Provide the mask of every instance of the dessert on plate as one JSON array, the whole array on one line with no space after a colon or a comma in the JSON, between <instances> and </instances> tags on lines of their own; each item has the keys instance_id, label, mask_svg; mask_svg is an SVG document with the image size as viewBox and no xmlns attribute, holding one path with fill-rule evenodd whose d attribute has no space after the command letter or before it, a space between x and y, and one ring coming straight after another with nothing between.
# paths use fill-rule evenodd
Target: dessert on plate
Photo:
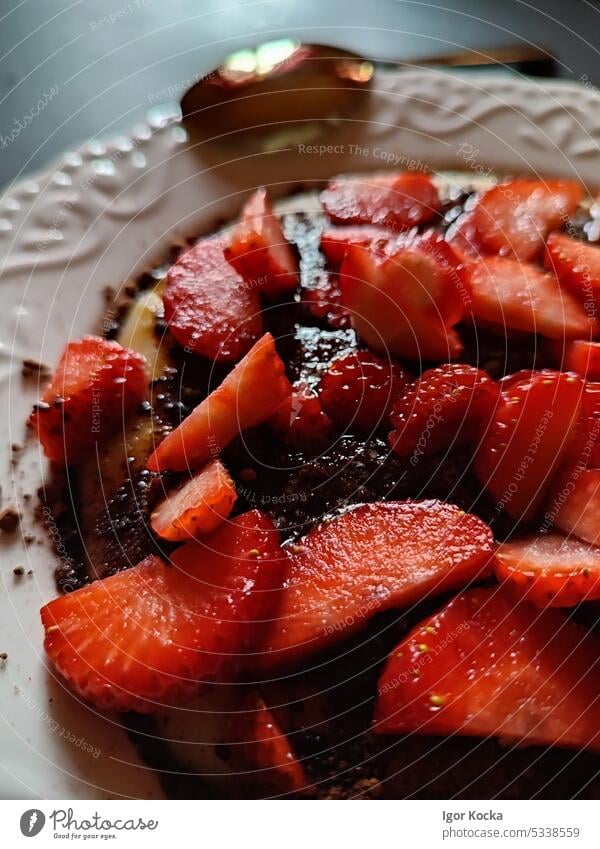
<instances>
[{"instance_id":1,"label":"dessert on plate","mask_svg":"<svg viewBox=\"0 0 600 849\"><path fill-rule=\"evenodd\" d=\"M600 348L597 306L600 302L600 257L596 206L576 181L514 177L501 182L418 172L387 172L334 178L319 192L297 192L273 207L263 187L249 196L237 220L177 251L172 263L142 278L104 335L71 340L29 421L53 467L52 508L70 552L56 574L60 595L41 609L49 665L83 703L120 715L150 764L159 770L170 795L346 798L587 796L594 793L599 733L599 638L594 628L600 591Z\"/></svg>"}]
</instances>

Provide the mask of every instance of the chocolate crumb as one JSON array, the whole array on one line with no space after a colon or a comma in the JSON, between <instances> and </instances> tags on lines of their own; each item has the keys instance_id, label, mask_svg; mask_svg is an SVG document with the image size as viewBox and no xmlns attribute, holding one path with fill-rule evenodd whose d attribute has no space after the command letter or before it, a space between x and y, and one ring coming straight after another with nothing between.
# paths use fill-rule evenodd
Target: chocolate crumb
<instances>
[{"instance_id":1,"label":"chocolate crumb","mask_svg":"<svg viewBox=\"0 0 600 849\"><path fill-rule=\"evenodd\" d=\"M0 512L0 531L9 534L14 532L19 524L21 516L19 512L12 506L9 506Z\"/></svg>"},{"instance_id":2,"label":"chocolate crumb","mask_svg":"<svg viewBox=\"0 0 600 849\"><path fill-rule=\"evenodd\" d=\"M34 535L30 534L25 534L23 538L25 545L29 545L35 542L36 541L36 537Z\"/></svg>"},{"instance_id":3,"label":"chocolate crumb","mask_svg":"<svg viewBox=\"0 0 600 849\"><path fill-rule=\"evenodd\" d=\"M51 372L50 367L32 358L25 358L22 362L22 375L24 378L43 377L49 376Z\"/></svg>"},{"instance_id":4,"label":"chocolate crumb","mask_svg":"<svg viewBox=\"0 0 600 849\"><path fill-rule=\"evenodd\" d=\"M0 662L1 660L4 664L8 658L8 653L6 652L0 652Z\"/></svg>"},{"instance_id":5,"label":"chocolate crumb","mask_svg":"<svg viewBox=\"0 0 600 849\"><path fill-rule=\"evenodd\" d=\"M21 577L25 574L25 570L24 567L19 565L20 566L16 566L13 570L13 574L17 577Z\"/></svg>"}]
</instances>

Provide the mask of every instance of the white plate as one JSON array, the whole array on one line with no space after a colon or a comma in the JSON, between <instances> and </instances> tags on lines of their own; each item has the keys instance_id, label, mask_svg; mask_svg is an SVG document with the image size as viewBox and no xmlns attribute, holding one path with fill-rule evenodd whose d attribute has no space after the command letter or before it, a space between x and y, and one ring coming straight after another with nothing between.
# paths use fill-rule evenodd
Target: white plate
<instances>
[{"instance_id":1,"label":"white plate","mask_svg":"<svg viewBox=\"0 0 600 849\"><path fill-rule=\"evenodd\" d=\"M94 143L66 156L52 168L13 187L0 202L0 407L6 411L2 426L0 477L4 505L15 503L24 514L22 534L33 533L38 541L26 547L19 533L2 546L2 586L0 590L0 651L9 655L0 673L0 716L4 725L0 766L0 797L95 798L126 796L153 798L162 796L155 774L143 765L117 722L99 715L77 701L46 670L38 608L56 594L53 578L56 556L34 516L35 494L46 468L36 444L30 440L13 469L9 445L24 441L24 423L38 392L34 382L20 379L24 357L54 364L67 339L98 329L107 284L117 288L165 256L168 246L181 236L201 231L236 213L247 190L264 183L277 193L300 181L309 183L338 172L391 167L418 167L418 163L479 173L526 172L568 176L597 187L600 132L600 97L595 90L571 84L472 74L464 78L433 72L377 73L374 96L366 113L335 128L327 139L331 152L287 146L267 154L233 156L191 144L178 121L152 121L105 145ZM17 579L12 571L17 564L34 573Z\"/></svg>"}]
</instances>

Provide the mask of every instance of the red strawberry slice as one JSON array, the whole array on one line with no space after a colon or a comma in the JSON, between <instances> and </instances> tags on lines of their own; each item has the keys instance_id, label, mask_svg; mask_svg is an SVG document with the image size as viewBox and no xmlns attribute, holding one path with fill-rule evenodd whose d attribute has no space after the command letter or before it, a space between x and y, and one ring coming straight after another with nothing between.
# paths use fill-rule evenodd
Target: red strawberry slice
<instances>
[{"instance_id":1,"label":"red strawberry slice","mask_svg":"<svg viewBox=\"0 0 600 849\"><path fill-rule=\"evenodd\" d=\"M463 262L479 258L481 256L483 249L478 237L477 231L475 225L473 212L469 211L462 214L448 229L446 235L446 241Z\"/></svg>"},{"instance_id":2,"label":"red strawberry slice","mask_svg":"<svg viewBox=\"0 0 600 849\"><path fill-rule=\"evenodd\" d=\"M243 207L239 222L233 229L229 240L224 249L226 259L244 279L248 285L253 286L273 298L294 291L298 282L298 263L291 247L284 235L280 221L273 211L265 189L259 187Z\"/></svg>"},{"instance_id":3,"label":"red strawberry slice","mask_svg":"<svg viewBox=\"0 0 600 849\"><path fill-rule=\"evenodd\" d=\"M471 293L473 314L475 318L498 325L503 328L536 333L555 339L574 338L588 336L592 325L584 310L570 293L562 289L554 275L543 272L535 266L502 257L488 257L475 262L467 263L462 273Z\"/></svg>"},{"instance_id":4,"label":"red strawberry slice","mask_svg":"<svg viewBox=\"0 0 600 849\"><path fill-rule=\"evenodd\" d=\"M588 467L596 468L600 467L600 383L589 381L585 383L579 417L574 428L564 455L564 468L574 466L579 472Z\"/></svg>"},{"instance_id":5,"label":"red strawberry slice","mask_svg":"<svg viewBox=\"0 0 600 849\"><path fill-rule=\"evenodd\" d=\"M553 520L556 527L568 534L573 534L578 538L594 545L600 545L600 469L595 468L581 471L577 465L558 475L553 483L546 514L547 518Z\"/></svg>"},{"instance_id":6,"label":"red strawberry slice","mask_svg":"<svg viewBox=\"0 0 600 849\"><path fill-rule=\"evenodd\" d=\"M556 180L539 181L524 179L518 179L494 187L484 193L473 210L473 221L479 241L488 252L514 257L524 261L531 260L542 250L545 238L550 231L558 227L574 213L581 199L582 186L574 181Z\"/></svg>"},{"instance_id":7,"label":"red strawberry slice","mask_svg":"<svg viewBox=\"0 0 600 849\"><path fill-rule=\"evenodd\" d=\"M309 388L303 382L295 386L290 396L285 399L269 422L270 426L279 439L291 446L299 448L317 447L326 443L330 435L332 426L331 421L324 412L318 395Z\"/></svg>"},{"instance_id":8,"label":"red strawberry slice","mask_svg":"<svg viewBox=\"0 0 600 849\"><path fill-rule=\"evenodd\" d=\"M244 355L261 334L263 326L258 288L249 286L225 259L224 250L226 242L223 236L219 235L202 240L189 250L169 269L166 290L163 297L166 321L175 339L192 352L220 362L234 362Z\"/></svg>"},{"instance_id":9,"label":"red strawberry slice","mask_svg":"<svg viewBox=\"0 0 600 849\"><path fill-rule=\"evenodd\" d=\"M394 238L395 233L382 227L364 226L334 226L326 228L321 235L321 249L330 264L337 268L341 265L344 259L349 245L357 245L365 247L370 247L377 252L378 246L382 247Z\"/></svg>"},{"instance_id":10,"label":"red strawberry slice","mask_svg":"<svg viewBox=\"0 0 600 849\"><path fill-rule=\"evenodd\" d=\"M550 233L547 241L545 255L545 264L547 268L555 273L562 285L569 289L584 306L587 312L595 317L600 303L600 247L572 238L560 232Z\"/></svg>"},{"instance_id":11,"label":"red strawberry slice","mask_svg":"<svg viewBox=\"0 0 600 849\"><path fill-rule=\"evenodd\" d=\"M465 364L447 364L426 371L394 402L391 420L394 429L389 435L389 443L393 450L401 456L424 454L429 455L452 446L476 441L489 421L498 400L500 388L485 372Z\"/></svg>"},{"instance_id":12,"label":"red strawberry slice","mask_svg":"<svg viewBox=\"0 0 600 849\"><path fill-rule=\"evenodd\" d=\"M407 229L426 222L433 218L440 208L440 202L437 190L429 175L415 172L400 172L400 173L361 177L341 178L331 181L321 197L324 208L334 222L342 224L363 224L386 228L397 231Z\"/></svg>"},{"instance_id":13,"label":"red strawberry slice","mask_svg":"<svg viewBox=\"0 0 600 849\"><path fill-rule=\"evenodd\" d=\"M402 734L413 733L443 735L457 734L480 737L496 736L508 743L517 742L526 745L553 745L596 750L600 749L600 730L598 726L598 670L600 643L597 636L572 622L559 610L540 610L526 602L517 603L508 589L493 588L468 590L453 599L437 613L419 625L392 652L379 683L373 730L379 734Z\"/></svg>"},{"instance_id":14,"label":"red strawberry slice","mask_svg":"<svg viewBox=\"0 0 600 849\"><path fill-rule=\"evenodd\" d=\"M176 550L170 566L151 556L134 567L56 599L42 608L41 615L46 634L45 649L54 667L78 695L102 710L151 712L163 704L176 704L197 693L209 682L231 678L241 653L247 652L256 636L259 622L269 616L281 582L285 561L278 544L278 534L270 520L258 511L251 511L222 526L203 543L193 541Z\"/></svg>"},{"instance_id":15,"label":"red strawberry slice","mask_svg":"<svg viewBox=\"0 0 600 849\"><path fill-rule=\"evenodd\" d=\"M376 352L393 356L445 360L461 353L462 345L453 327L465 314L464 285L455 269L444 262L440 262L430 250L420 247L401 249L384 259L365 248L350 245L341 269L341 282L343 302L350 314L352 324L366 344Z\"/></svg>"},{"instance_id":16,"label":"red strawberry slice","mask_svg":"<svg viewBox=\"0 0 600 849\"><path fill-rule=\"evenodd\" d=\"M268 332L260 339L214 391L198 405L184 421L161 442L149 459L147 465L150 470L157 471L172 470L183 471L206 463L228 445L234 437L247 428L255 426L267 420L291 393L291 387L285 375L285 367L277 353L272 335Z\"/></svg>"},{"instance_id":17,"label":"red strawberry slice","mask_svg":"<svg viewBox=\"0 0 600 849\"><path fill-rule=\"evenodd\" d=\"M146 394L148 379L145 358L134 351L123 347L117 342L94 336L87 336L67 345L50 384L45 390L40 403L35 406L30 418L30 426L34 428L48 458L59 463L78 463L96 450L95 446L122 427L126 416L136 409Z\"/></svg>"},{"instance_id":18,"label":"red strawberry slice","mask_svg":"<svg viewBox=\"0 0 600 849\"><path fill-rule=\"evenodd\" d=\"M496 555L496 574L499 580L506 581L525 598L540 607L572 607L583 601L600 600L600 549L581 542L573 538L550 533L542 535L538 534L525 538L504 543L498 549Z\"/></svg>"},{"instance_id":19,"label":"red strawberry slice","mask_svg":"<svg viewBox=\"0 0 600 849\"><path fill-rule=\"evenodd\" d=\"M263 671L300 662L335 642L345 638L363 626L377 612L388 609L406 607L427 597L464 584L487 571L493 549L493 539L489 528L477 517L465 513L452 505L436 501L395 502L391 501L361 506L317 527L291 549L288 574L276 620L268 631L252 666Z\"/></svg>"},{"instance_id":20,"label":"red strawberry slice","mask_svg":"<svg viewBox=\"0 0 600 849\"><path fill-rule=\"evenodd\" d=\"M529 520L534 517L553 474L561 463L580 410L583 388L583 382L574 375L547 370L510 385L502 391L492 419L475 456L475 470L483 486L495 501L498 509L503 509L517 520Z\"/></svg>"},{"instance_id":21,"label":"red strawberry slice","mask_svg":"<svg viewBox=\"0 0 600 849\"><path fill-rule=\"evenodd\" d=\"M248 773L248 782L260 790L261 794L278 795L299 794L303 796L313 795L314 789L300 761L296 758L289 740L281 729L273 712L266 704L258 692L250 691L230 721L227 731L226 741L231 753L230 766L238 773Z\"/></svg>"},{"instance_id":22,"label":"red strawberry slice","mask_svg":"<svg viewBox=\"0 0 600 849\"><path fill-rule=\"evenodd\" d=\"M360 351L339 358L333 361L321 380L319 391L321 403L328 416L340 427L349 427L360 432L370 431L386 423L387 416L395 399L405 388L411 376L400 366L366 351Z\"/></svg>"},{"instance_id":23,"label":"red strawberry slice","mask_svg":"<svg viewBox=\"0 0 600 849\"><path fill-rule=\"evenodd\" d=\"M211 533L228 517L232 510L237 497L236 488L227 471L220 461L215 460L203 468L181 487L168 495L151 515L151 526L155 533L162 538L171 541L185 541L198 535Z\"/></svg>"},{"instance_id":24,"label":"red strawberry slice","mask_svg":"<svg viewBox=\"0 0 600 849\"><path fill-rule=\"evenodd\" d=\"M574 372L592 381L600 381L600 342L577 340L557 340L549 343L549 352L554 362L561 370Z\"/></svg>"}]
</instances>

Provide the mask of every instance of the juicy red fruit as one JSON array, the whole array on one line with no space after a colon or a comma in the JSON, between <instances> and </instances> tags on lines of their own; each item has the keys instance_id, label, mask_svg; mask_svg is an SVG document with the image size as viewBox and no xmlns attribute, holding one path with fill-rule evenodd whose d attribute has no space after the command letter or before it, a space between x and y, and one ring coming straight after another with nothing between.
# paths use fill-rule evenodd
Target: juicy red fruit
<instances>
[{"instance_id":1,"label":"juicy red fruit","mask_svg":"<svg viewBox=\"0 0 600 849\"><path fill-rule=\"evenodd\" d=\"M493 539L489 527L477 517L465 513L452 505L436 501L391 501L363 505L318 526L290 548L288 572L279 607L250 665L253 670L267 671L300 662L360 629L378 612L408 606L436 594L461 586L488 572L493 551Z\"/></svg>"},{"instance_id":2,"label":"juicy red fruit","mask_svg":"<svg viewBox=\"0 0 600 849\"><path fill-rule=\"evenodd\" d=\"M367 351L360 351L334 360L321 380L319 391L320 401L325 412L339 427L349 427L361 431L369 431L384 424L394 399L403 391L411 377L401 366L390 361L382 359Z\"/></svg>"},{"instance_id":3,"label":"juicy red fruit","mask_svg":"<svg viewBox=\"0 0 600 849\"><path fill-rule=\"evenodd\" d=\"M496 506L518 520L529 520L534 517L545 494L545 490L564 455L580 410L583 388L582 380L575 375L545 370L522 380L507 384L501 394L493 416L475 456L475 471L482 485L496 502Z\"/></svg>"},{"instance_id":4,"label":"juicy red fruit","mask_svg":"<svg viewBox=\"0 0 600 849\"><path fill-rule=\"evenodd\" d=\"M250 286L254 286L269 296L276 297L294 290L298 281L298 263L291 247L284 235L280 221L274 214L265 189L259 187L247 202L224 250L225 257Z\"/></svg>"},{"instance_id":5,"label":"juicy red fruit","mask_svg":"<svg viewBox=\"0 0 600 849\"><path fill-rule=\"evenodd\" d=\"M332 220L341 224L360 224L373 225L394 230L403 230L424 223L434 217L440 207L439 194L429 175L411 172L399 172L401 173L349 178L339 178L330 182L321 197L324 208Z\"/></svg>"},{"instance_id":6,"label":"juicy red fruit","mask_svg":"<svg viewBox=\"0 0 600 849\"><path fill-rule=\"evenodd\" d=\"M278 534L270 520L258 511L252 511L229 521L203 542L191 542L176 550L170 566L151 556L134 567L56 599L42 608L46 652L54 667L77 694L101 710L150 712L163 704L176 704L200 692L207 683L232 678L242 654L251 649L264 619L269 616L282 580L285 559L279 547Z\"/></svg>"},{"instance_id":7,"label":"juicy red fruit","mask_svg":"<svg viewBox=\"0 0 600 849\"><path fill-rule=\"evenodd\" d=\"M494 324L505 334L507 329L539 334L554 339L577 338L587 337L594 326L583 308L571 294L560 287L559 282L553 274L544 272L535 265L504 257L488 257L472 262L467 262L461 274L470 292L472 313L475 319Z\"/></svg>"},{"instance_id":8,"label":"juicy red fruit","mask_svg":"<svg viewBox=\"0 0 600 849\"><path fill-rule=\"evenodd\" d=\"M350 244L340 272L343 304L348 311L353 327L368 346L379 354L418 359L446 360L459 354L463 346L453 326L466 314L465 287L453 264L448 262L438 249L427 243L407 247L400 246L384 257L364 247Z\"/></svg>"},{"instance_id":9,"label":"juicy red fruit","mask_svg":"<svg viewBox=\"0 0 600 849\"><path fill-rule=\"evenodd\" d=\"M545 263L547 268L554 271L561 283L573 293L583 305L587 311L596 317L597 311L600 304L600 247L595 245L571 238L565 234L557 232L550 234L547 241L545 255Z\"/></svg>"},{"instance_id":10,"label":"juicy red fruit","mask_svg":"<svg viewBox=\"0 0 600 849\"><path fill-rule=\"evenodd\" d=\"M545 533L503 543L496 552L496 574L499 580L505 581L523 597L540 607L572 607L584 601L600 600L600 549L571 537L564 537L558 534Z\"/></svg>"},{"instance_id":11,"label":"juicy red fruit","mask_svg":"<svg viewBox=\"0 0 600 849\"><path fill-rule=\"evenodd\" d=\"M518 603L508 590L492 587L488 589L473 589L454 598L437 613L418 626L392 651L379 683L373 730L377 733L394 734L416 733L442 735L458 734L481 737L496 736L504 741L532 745L552 745L600 750L600 732L597 721L599 637L568 620L559 610L541 611L526 602Z\"/></svg>"},{"instance_id":12,"label":"juicy red fruit","mask_svg":"<svg viewBox=\"0 0 600 849\"><path fill-rule=\"evenodd\" d=\"M332 424L330 419L323 410L321 402L317 394L302 383L294 386L291 395L283 401L281 405L269 422L271 428L278 438L292 447L301 448L322 447L327 441L330 435Z\"/></svg>"},{"instance_id":13,"label":"juicy red fruit","mask_svg":"<svg viewBox=\"0 0 600 849\"><path fill-rule=\"evenodd\" d=\"M499 386L483 371L464 364L447 364L425 371L394 403L390 421L395 429L389 434L389 443L393 450L402 456L408 456L416 452L427 455L454 446L477 441L484 427L489 421L499 397Z\"/></svg>"},{"instance_id":14,"label":"juicy red fruit","mask_svg":"<svg viewBox=\"0 0 600 849\"><path fill-rule=\"evenodd\" d=\"M145 357L114 342L100 337L88 336L67 345L50 384L43 393L41 401L31 414L30 423L36 431L47 457L55 462L76 463L84 459L97 444L123 426L124 420L142 401L147 390L148 380Z\"/></svg>"},{"instance_id":15,"label":"juicy red fruit","mask_svg":"<svg viewBox=\"0 0 600 849\"><path fill-rule=\"evenodd\" d=\"M258 289L248 285L226 260L224 254L225 238L218 235L202 240L184 254L168 271L166 290L163 297L166 322L175 339L193 353L221 362L236 362L246 353L262 333L262 317Z\"/></svg>"},{"instance_id":16,"label":"juicy red fruit","mask_svg":"<svg viewBox=\"0 0 600 849\"><path fill-rule=\"evenodd\" d=\"M554 180L541 181L518 179L494 187L484 193L473 210L473 221L479 242L487 252L510 256L526 261L535 258L543 249L545 236L553 229L560 227L564 220L574 213L581 198L582 187L574 181Z\"/></svg>"}]
</instances>

